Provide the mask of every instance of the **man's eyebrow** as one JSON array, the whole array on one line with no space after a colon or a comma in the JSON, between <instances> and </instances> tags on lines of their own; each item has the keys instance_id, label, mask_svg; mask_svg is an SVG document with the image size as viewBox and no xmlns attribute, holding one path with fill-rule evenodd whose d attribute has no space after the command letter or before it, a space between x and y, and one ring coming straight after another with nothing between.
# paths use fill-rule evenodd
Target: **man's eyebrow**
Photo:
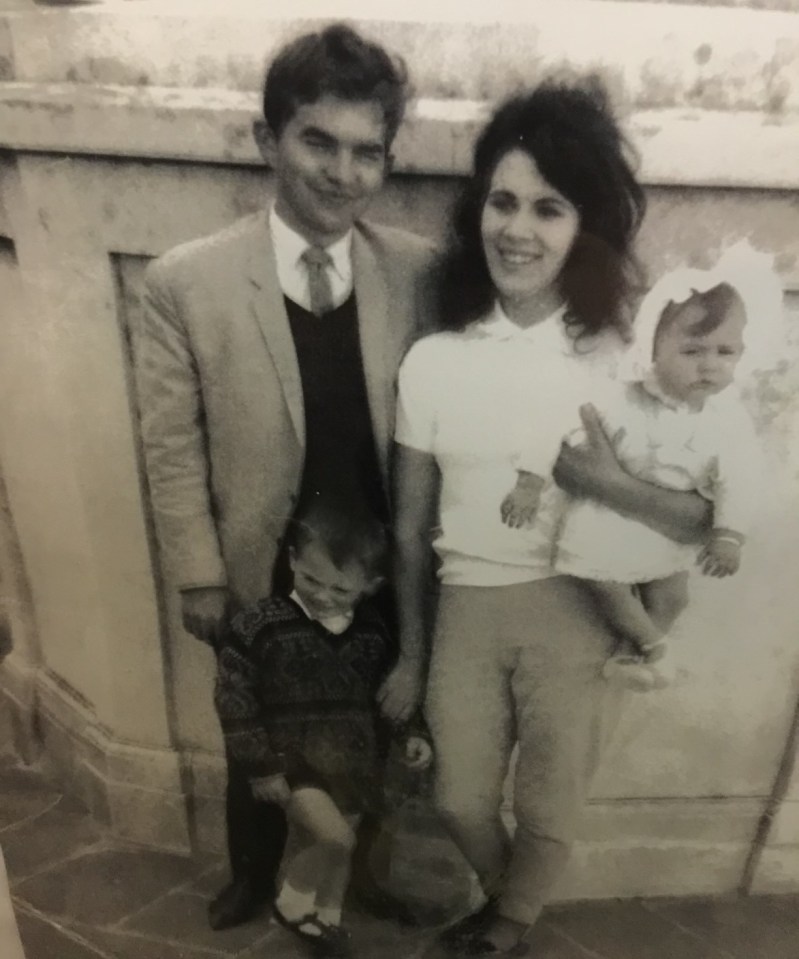
<instances>
[{"instance_id":1,"label":"man's eyebrow","mask_svg":"<svg viewBox=\"0 0 799 959\"><path fill-rule=\"evenodd\" d=\"M303 129L303 135L310 136L330 142L337 142L335 137L327 131L314 125L309 125Z\"/></svg>"}]
</instances>

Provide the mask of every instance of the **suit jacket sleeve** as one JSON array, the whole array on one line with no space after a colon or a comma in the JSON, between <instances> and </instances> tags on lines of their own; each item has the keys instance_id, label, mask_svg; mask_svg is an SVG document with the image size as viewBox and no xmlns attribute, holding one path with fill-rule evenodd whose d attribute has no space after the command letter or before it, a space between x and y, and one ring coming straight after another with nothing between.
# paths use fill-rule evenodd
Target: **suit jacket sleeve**
<instances>
[{"instance_id":1,"label":"suit jacket sleeve","mask_svg":"<svg viewBox=\"0 0 799 959\"><path fill-rule=\"evenodd\" d=\"M180 589L226 585L226 574L221 554L210 494L208 448L204 425L201 382L187 329L163 263L155 262L147 271L142 322L134 335L136 378L144 452L159 544L168 569Z\"/></svg>"}]
</instances>

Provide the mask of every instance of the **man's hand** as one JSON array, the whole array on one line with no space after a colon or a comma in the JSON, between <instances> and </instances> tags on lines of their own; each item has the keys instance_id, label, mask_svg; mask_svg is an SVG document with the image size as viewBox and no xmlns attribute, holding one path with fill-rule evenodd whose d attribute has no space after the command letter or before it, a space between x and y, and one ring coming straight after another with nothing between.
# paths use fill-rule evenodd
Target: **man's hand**
<instances>
[{"instance_id":1,"label":"man's hand","mask_svg":"<svg viewBox=\"0 0 799 959\"><path fill-rule=\"evenodd\" d=\"M291 798L291 790L284 775L278 774L269 777L265 777L251 780L252 793L256 799L265 802L276 803L285 808Z\"/></svg>"},{"instance_id":2,"label":"man's hand","mask_svg":"<svg viewBox=\"0 0 799 959\"><path fill-rule=\"evenodd\" d=\"M422 665L420 661L400 655L394 668L378 690L377 699L384 717L392 723L399 725L408 721L418 707L422 691Z\"/></svg>"},{"instance_id":3,"label":"man's hand","mask_svg":"<svg viewBox=\"0 0 799 959\"><path fill-rule=\"evenodd\" d=\"M520 528L531 525L538 509L541 491L545 481L535 474L519 471L516 487L503 499L500 509L502 521L511 528Z\"/></svg>"},{"instance_id":4,"label":"man's hand","mask_svg":"<svg viewBox=\"0 0 799 959\"><path fill-rule=\"evenodd\" d=\"M722 578L736 573L740 567L742 543L724 537L716 538L712 537L700 552L696 563L701 567L704 574L718 578Z\"/></svg>"},{"instance_id":5,"label":"man's hand","mask_svg":"<svg viewBox=\"0 0 799 959\"><path fill-rule=\"evenodd\" d=\"M575 498L588 498L603 501L603 492L619 480L624 474L610 440L605 431L596 408L589 403L579 409L585 435L585 440L575 447L564 441L553 470L553 477L558 486Z\"/></svg>"},{"instance_id":6,"label":"man's hand","mask_svg":"<svg viewBox=\"0 0 799 959\"><path fill-rule=\"evenodd\" d=\"M222 587L207 587L183 590L181 594L183 627L193 636L214 647L221 637L221 631L224 623L228 599L228 590Z\"/></svg>"}]
</instances>

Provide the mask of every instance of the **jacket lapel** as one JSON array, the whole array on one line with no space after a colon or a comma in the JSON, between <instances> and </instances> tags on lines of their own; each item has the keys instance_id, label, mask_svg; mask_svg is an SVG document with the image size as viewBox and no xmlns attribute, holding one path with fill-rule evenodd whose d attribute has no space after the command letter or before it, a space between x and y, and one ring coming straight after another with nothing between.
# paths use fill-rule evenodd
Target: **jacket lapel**
<instances>
[{"instance_id":1,"label":"jacket lapel","mask_svg":"<svg viewBox=\"0 0 799 959\"><path fill-rule=\"evenodd\" d=\"M363 365L372 423L379 460L385 477L388 473L388 452L390 444L390 392L393 387L387 368L387 355L389 351L389 304L384 275L380 262L373 249L356 227L353 237L352 251L354 284L358 314L359 332Z\"/></svg>"},{"instance_id":2,"label":"jacket lapel","mask_svg":"<svg viewBox=\"0 0 799 959\"><path fill-rule=\"evenodd\" d=\"M254 241L251 245L248 267L248 274L251 285L251 306L271 356L280 381L294 429L301 446L305 446L305 431L302 387L293 339L277 275L273 248L266 213L259 217Z\"/></svg>"}]
</instances>

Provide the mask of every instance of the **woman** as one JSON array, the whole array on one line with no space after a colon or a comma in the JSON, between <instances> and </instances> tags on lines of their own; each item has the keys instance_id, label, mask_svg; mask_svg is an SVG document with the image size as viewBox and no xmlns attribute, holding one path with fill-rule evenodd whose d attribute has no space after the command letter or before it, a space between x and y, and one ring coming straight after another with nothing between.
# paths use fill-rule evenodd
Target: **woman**
<instances>
[{"instance_id":1,"label":"woman","mask_svg":"<svg viewBox=\"0 0 799 959\"><path fill-rule=\"evenodd\" d=\"M549 569L549 541L502 525L499 506L515 477L513 458L520 436L540 431L543 451L558 445L584 394L584 373L610 370L627 337L630 292L637 273L629 250L644 211L644 196L624 156L624 144L597 81L577 85L546 84L499 107L477 142L473 170L455 214L453 247L443 278L444 310L450 330L420 340L407 355L400 372L396 465L397 581L402 658L409 673L422 662L427 636L423 602L430 565L429 531L435 527L441 589L433 634L426 709L436 751L436 802L453 838L477 873L487 898L486 906L445 932L444 942L461 955L527 956L526 933L536 920L564 866L597 757L603 700L608 693L600 671L614 644L582 584ZM555 477L570 492L593 496L679 540L699 539L707 516L707 506L694 494L660 490L622 473L590 413L583 414L590 442L582 449L563 448ZM501 792L513 746L519 746L513 803L517 827L512 843L500 820Z\"/></svg>"}]
</instances>

